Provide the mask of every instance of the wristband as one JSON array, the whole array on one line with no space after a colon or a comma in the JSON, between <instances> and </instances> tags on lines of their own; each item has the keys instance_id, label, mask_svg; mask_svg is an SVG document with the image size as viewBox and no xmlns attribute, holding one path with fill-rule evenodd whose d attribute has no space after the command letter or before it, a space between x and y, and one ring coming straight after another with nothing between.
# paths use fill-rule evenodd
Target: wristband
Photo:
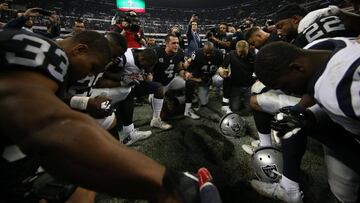
<instances>
[{"instance_id":1,"label":"wristband","mask_svg":"<svg viewBox=\"0 0 360 203\"><path fill-rule=\"evenodd\" d=\"M88 100L91 98L87 97L77 96L73 96L70 101L70 107L75 109L82 110L86 110L88 102Z\"/></svg>"}]
</instances>

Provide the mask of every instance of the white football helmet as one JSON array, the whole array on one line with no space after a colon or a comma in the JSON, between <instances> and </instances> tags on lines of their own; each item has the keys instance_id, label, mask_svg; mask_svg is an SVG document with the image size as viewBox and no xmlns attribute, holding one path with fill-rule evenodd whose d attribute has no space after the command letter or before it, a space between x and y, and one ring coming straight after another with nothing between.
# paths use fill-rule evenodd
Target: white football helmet
<instances>
[{"instance_id":1,"label":"white football helmet","mask_svg":"<svg viewBox=\"0 0 360 203\"><path fill-rule=\"evenodd\" d=\"M283 158L282 153L279 149L269 146L267 147L261 147L255 150L253 155L251 157L251 166L259 180L270 183L279 181L281 174L283 170Z\"/></svg>"},{"instance_id":2,"label":"white football helmet","mask_svg":"<svg viewBox=\"0 0 360 203\"><path fill-rule=\"evenodd\" d=\"M245 136L246 128L246 124L245 120L235 113L229 113L225 115L224 115L220 121L219 125L221 133L226 136L233 137L241 137Z\"/></svg>"}]
</instances>

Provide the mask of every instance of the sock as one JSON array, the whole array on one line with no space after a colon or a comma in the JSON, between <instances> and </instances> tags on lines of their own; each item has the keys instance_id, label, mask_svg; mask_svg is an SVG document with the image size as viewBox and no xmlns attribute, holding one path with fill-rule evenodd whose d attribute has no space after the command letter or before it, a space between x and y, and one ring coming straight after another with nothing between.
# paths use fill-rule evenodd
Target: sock
<instances>
[{"instance_id":1,"label":"sock","mask_svg":"<svg viewBox=\"0 0 360 203\"><path fill-rule=\"evenodd\" d=\"M149 103L151 103L151 102L154 98L154 94L149 94L148 100L149 98ZM152 106L151 105L151 107L152 107Z\"/></svg>"},{"instance_id":2,"label":"sock","mask_svg":"<svg viewBox=\"0 0 360 203\"><path fill-rule=\"evenodd\" d=\"M124 133L126 137L129 133L130 135L130 132L134 131L134 124L133 123L128 126L123 126L123 135Z\"/></svg>"},{"instance_id":3,"label":"sock","mask_svg":"<svg viewBox=\"0 0 360 203\"><path fill-rule=\"evenodd\" d=\"M192 103L185 103L185 112L188 112L190 109L192 105Z\"/></svg>"},{"instance_id":4,"label":"sock","mask_svg":"<svg viewBox=\"0 0 360 203\"><path fill-rule=\"evenodd\" d=\"M272 145L271 134L263 134L259 132L258 133L260 142L260 146L270 146Z\"/></svg>"},{"instance_id":5,"label":"sock","mask_svg":"<svg viewBox=\"0 0 360 203\"><path fill-rule=\"evenodd\" d=\"M153 118L159 118L160 116L160 115L162 108L164 100L162 99L158 99L154 97L152 101L154 102L152 102L153 114Z\"/></svg>"},{"instance_id":6,"label":"sock","mask_svg":"<svg viewBox=\"0 0 360 203\"><path fill-rule=\"evenodd\" d=\"M224 97L223 96L222 102L222 106L229 106L229 99Z\"/></svg>"},{"instance_id":7,"label":"sock","mask_svg":"<svg viewBox=\"0 0 360 203\"><path fill-rule=\"evenodd\" d=\"M282 175L280 182L280 186L284 188L288 193L295 193L300 192L299 185L299 183L293 181L287 178L286 176Z\"/></svg>"}]
</instances>

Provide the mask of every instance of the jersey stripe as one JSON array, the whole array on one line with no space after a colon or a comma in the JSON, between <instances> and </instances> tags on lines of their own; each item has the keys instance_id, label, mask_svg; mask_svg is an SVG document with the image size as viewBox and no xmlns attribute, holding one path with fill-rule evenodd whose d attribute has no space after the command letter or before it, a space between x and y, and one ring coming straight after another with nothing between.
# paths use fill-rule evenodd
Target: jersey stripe
<instances>
[{"instance_id":1,"label":"jersey stripe","mask_svg":"<svg viewBox=\"0 0 360 203\"><path fill-rule=\"evenodd\" d=\"M338 99L340 109L344 112L345 115L351 118L356 119L357 119L355 112L356 107L359 108L359 103L353 105L353 97L354 97L356 97L355 98L360 96L359 87L359 81L357 81L357 84L353 84L353 78L357 75L359 74L360 58L358 58L358 59L354 61L344 75L344 76L339 83L336 89L337 101ZM353 96L353 92L354 91L355 95Z\"/></svg>"}]
</instances>

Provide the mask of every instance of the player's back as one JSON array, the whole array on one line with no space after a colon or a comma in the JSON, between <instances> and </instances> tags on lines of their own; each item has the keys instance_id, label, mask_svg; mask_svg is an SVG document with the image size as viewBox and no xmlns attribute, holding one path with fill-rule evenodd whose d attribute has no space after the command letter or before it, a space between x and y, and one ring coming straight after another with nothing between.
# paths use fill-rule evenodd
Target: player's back
<instances>
[{"instance_id":1,"label":"player's back","mask_svg":"<svg viewBox=\"0 0 360 203\"><path fill-rule=\"evenodd\" d=\"M357 36L357 34L347 29L341 19L337 16L326 16L328 17L323 17L318 19L308 27L301 33L298 36L294 42L295 45L299 47L303 47L312 42L316 40L324 38L339 37L353 37Z\"/></svg>"}]
</instances>

